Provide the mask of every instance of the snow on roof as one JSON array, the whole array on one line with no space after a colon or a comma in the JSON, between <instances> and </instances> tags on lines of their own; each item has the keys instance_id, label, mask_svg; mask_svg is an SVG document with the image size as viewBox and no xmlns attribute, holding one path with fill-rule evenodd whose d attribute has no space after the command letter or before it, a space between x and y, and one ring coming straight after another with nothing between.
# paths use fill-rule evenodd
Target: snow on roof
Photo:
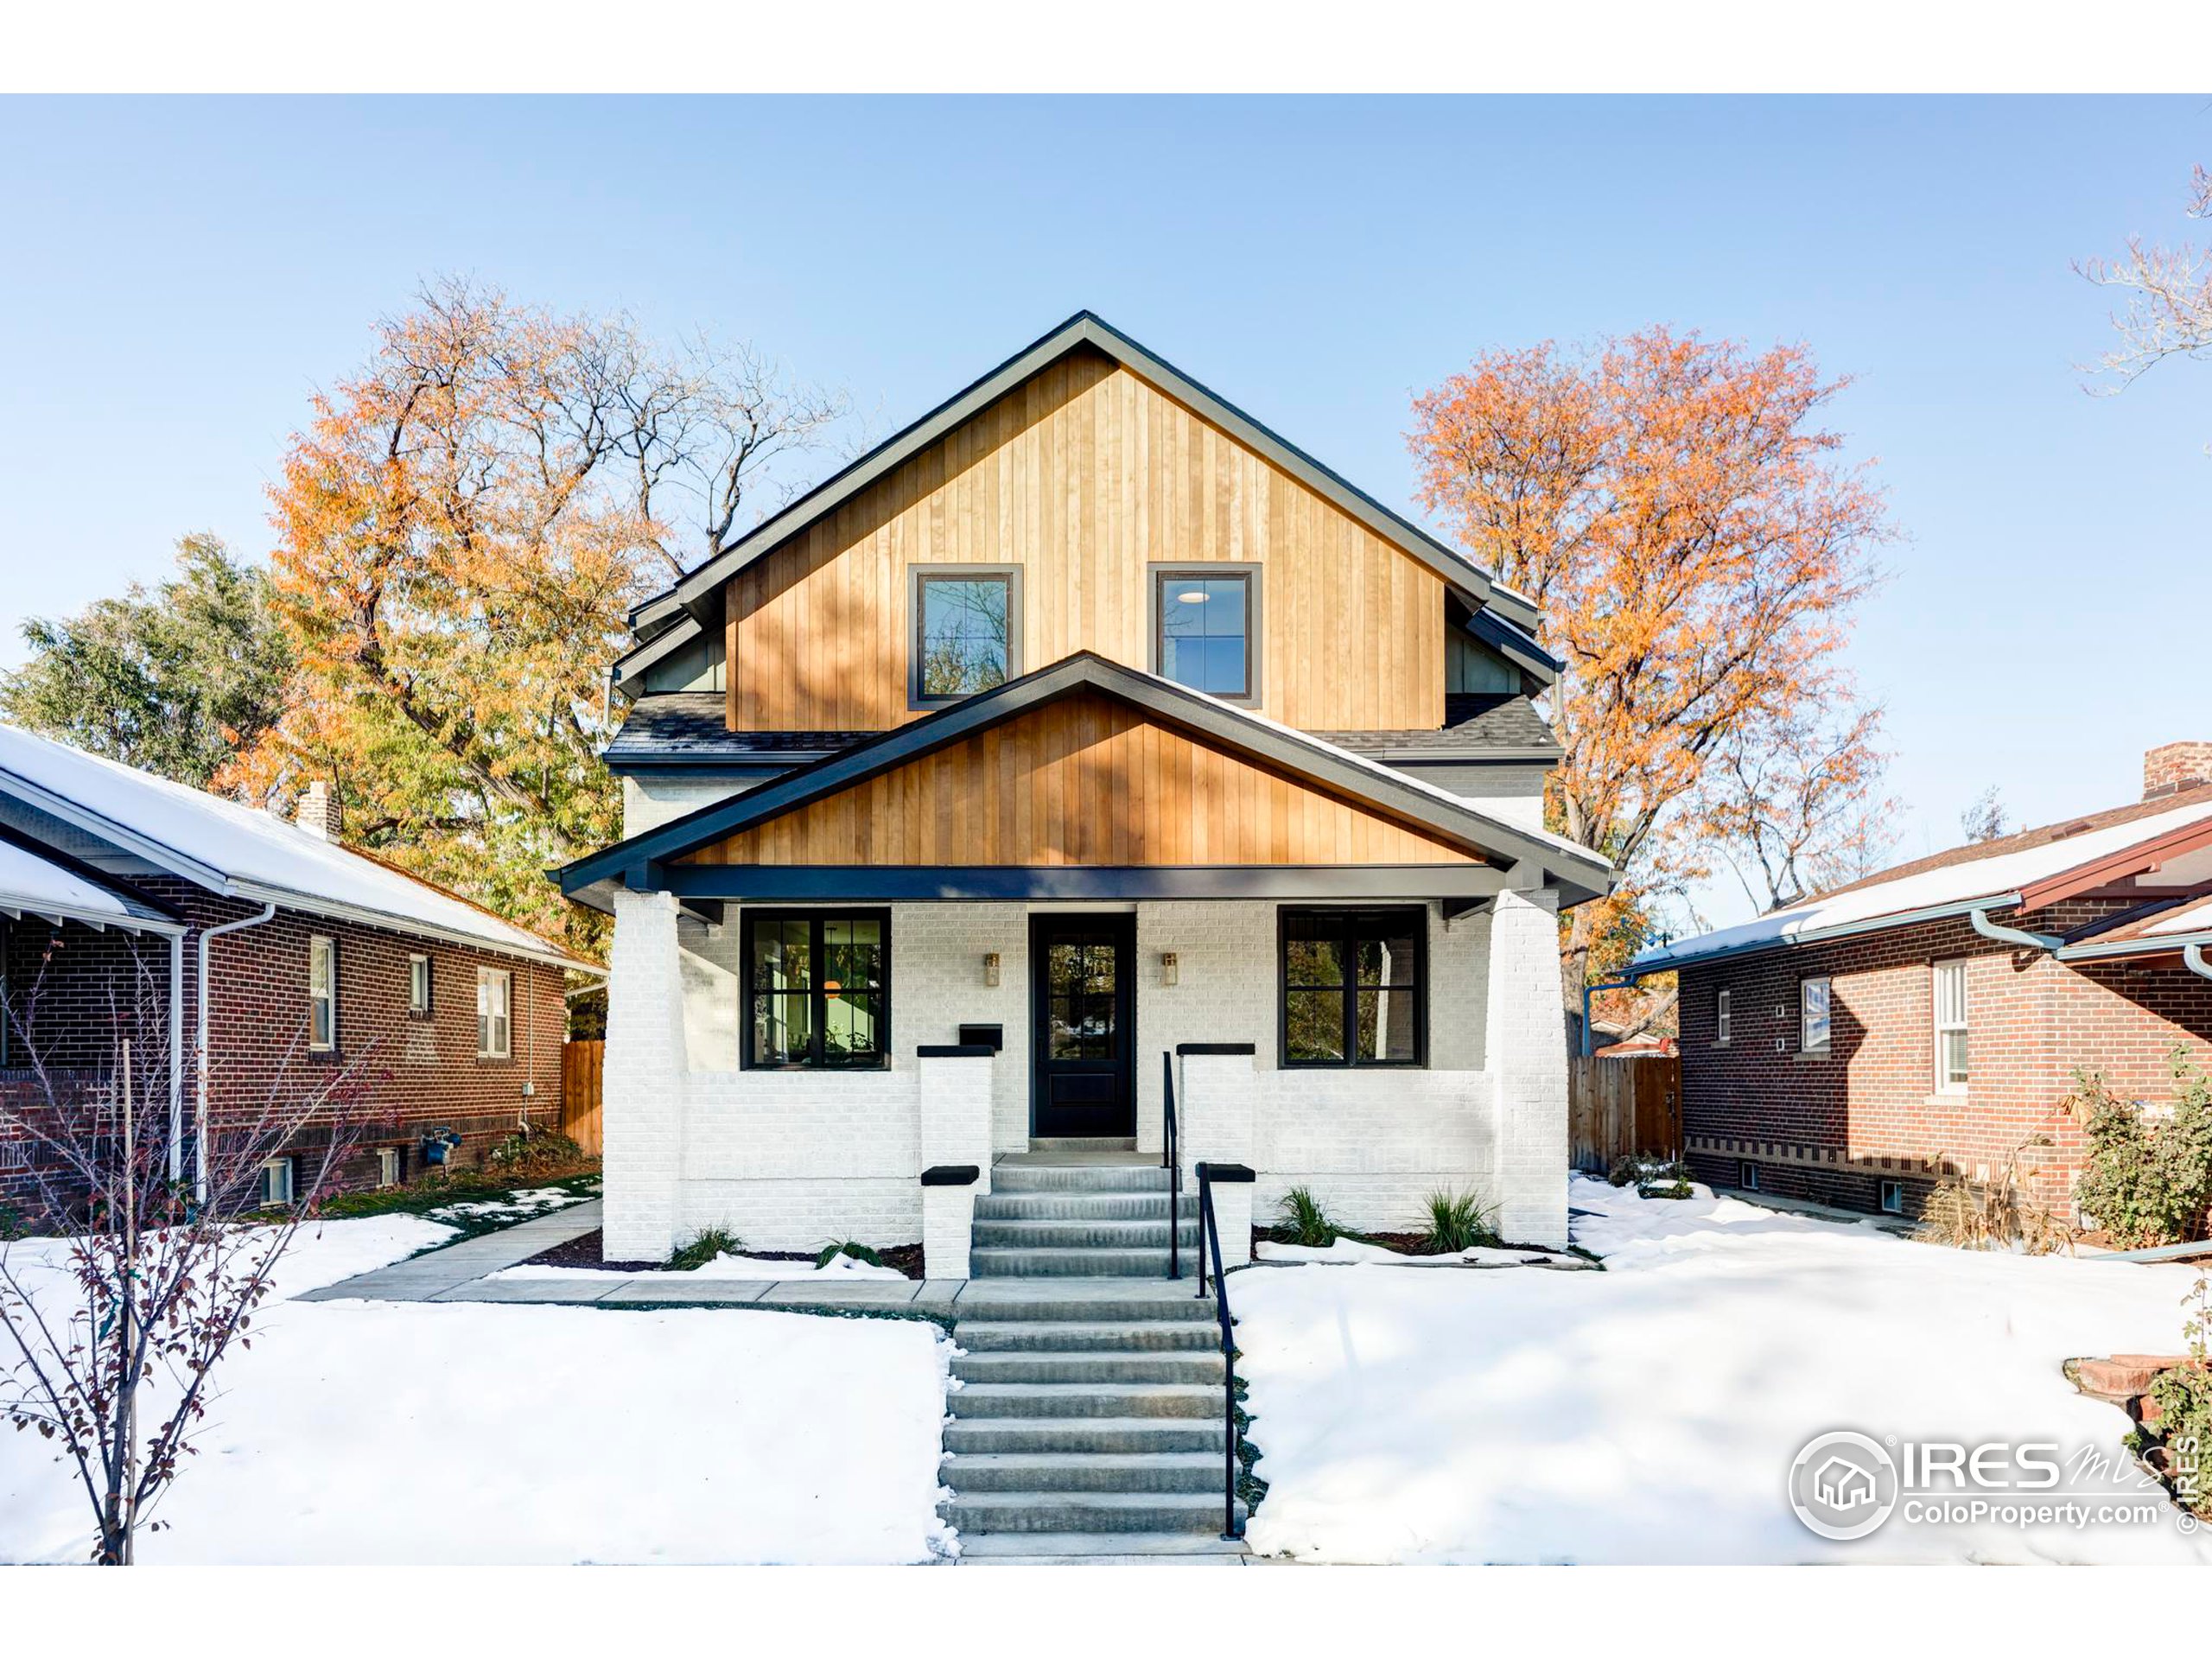
<instances>
[{"instance_id":1,"label":"snow on roof","mask_svg":"<svg viewBox=\"0 0 2212 1659\"><path fill-rule=\"evenodd\" d=\"M2183 906L2147 923L2142 931L2146 935L2166 935L2212 930L2212 899L2197 903Z\"/></svg>"},{"instance_id":2,"label":"snow on roof","mask_svg":"<svg viewBox=\"0 0 2212 1659\"><path fill-rule=\"evenodd\" d=\"M2035 841L2009 852L1998 842L1990 855L1912 868L1891 879L1879 877L1761 916L1752 921L1684 939L1642 953L1630 965L1637 973L1662 972L1686 962L1799 943L1889 918L1933 912L1962 912L1977 902L2000 899L2031 885L2192 823L2212 820L2212 799L2199 798L2183 806L2139 816L2069 836Z\"/></svg>"},{"instance_id":3,"label":"snow on roof","mask_svg":"<svg viewBox=\"0 0 2212 1659\"><path fill-rule=\"evenodd\" d=\"M364 912L397 929L451 937L505 952L583 967L591 965L565 950L464 899L372 858L330 842L270 814L9 726L0 725L0 791L15 793L180 875L214 888L322 913Z\"/></svg>"},{"instance_id":4,"label":"snow on roof","mask_svg":"<svg viewBox=\"0 0 2212 1659\"><path fill-rule=\"evenodd\" d=\"M0 838L0 912L71 919L103 926L175 931L181 925L152 906L13 840Z\"/></svg>"}]
</instances>

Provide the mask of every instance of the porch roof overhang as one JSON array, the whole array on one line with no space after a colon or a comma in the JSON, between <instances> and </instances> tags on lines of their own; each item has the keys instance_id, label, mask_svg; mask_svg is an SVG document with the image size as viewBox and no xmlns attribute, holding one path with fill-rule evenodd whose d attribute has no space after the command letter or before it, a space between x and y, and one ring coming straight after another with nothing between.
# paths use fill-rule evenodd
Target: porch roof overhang
<instances>
[{"instance_id":1,"label":"porch roof overhang","mask_svg":"<svg viewBox=\"0 0 2212 1659\"><path fill-rule=\"evenodd\" d=\"M613 845L554 873L569 897L607 910L616 887L704 899L874 898L906 899L1211 898L1330 894L1478 898L1510 885L1554 885L1570 905L1608 892L1613 872L1598 855L1559 836L1506 822L1455 796L1338 747L1152 675L1081 652L1056 664ZM1151 720L1465 849L1485 861L1386 865L1021 865L903 867L686 863L686 855L1058 700L1090 691L1119 701Z\"/></svg>"}]
</instances>

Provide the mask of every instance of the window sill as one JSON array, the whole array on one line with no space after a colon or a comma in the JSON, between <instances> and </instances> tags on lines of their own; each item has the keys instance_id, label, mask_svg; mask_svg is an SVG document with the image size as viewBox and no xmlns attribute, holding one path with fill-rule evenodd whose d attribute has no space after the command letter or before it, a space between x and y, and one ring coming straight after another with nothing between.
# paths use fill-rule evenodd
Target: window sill
<instances>
[{"instance_id":1,"label":"window sill","mask_svg":"<svg viewBox=\"0 0 2212 1659\"><path fill-rule=\"evenodd\" d=\"M1832 1050L1827 1049L1810 1050L1801 1050L1793 1052L1790 1057L1795 1063L1818 1063L1829 1061L1832 1058Z\"/></svg>"},{"instance_id":2,"label":"window sill","mask_svg":"<svg viewBox=\"0 0 2212 1659\"><path fill-rule=\"evenodd\" d=\"M813 1074L829 1076L880 1073L893 1069L887 1058L880 1062L836 1065L805 1063L746 1062L740 1066L742 1071Z\"/></svg>"},{"instance_id":3,"label":"window sill","mask_svg":"<svg viewBox=\"0 0 2212 1659\"><path fill-rule=\"evenodd\" d=\"M511 1064L512 1060L512 1053L503 1054L479 1052L475 1058L480 1064Z\"/></svg>"},{"instance_id":4,"label":"window sill","mask_svg":"<svg viewBox=\"0 0 2212 1659\"><path fill-rule=\"evenodd\" d=\"M1967 1089L1955 1090L1940 1090L1925 1096L1923 1105L1929 1107L1965 1104L1970 1103L1970 1093Z\"/></svg>"}]
</instances>

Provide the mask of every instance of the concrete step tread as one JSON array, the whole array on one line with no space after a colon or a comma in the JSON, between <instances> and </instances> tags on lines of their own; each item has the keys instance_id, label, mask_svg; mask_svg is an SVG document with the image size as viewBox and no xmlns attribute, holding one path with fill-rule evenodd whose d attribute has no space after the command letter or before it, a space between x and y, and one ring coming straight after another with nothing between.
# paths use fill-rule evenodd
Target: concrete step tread
<instances>
[{"instance_id":1,"label":"concrete step tread","mask_svg":"<svg viewBox=\"0 0 2212 1659\"><path fill-rule=\"evenodd\" d=\"M1103 1492L995 1491L961 1496L941 1505L948 1520L961 1529L991 1533L1138 1530L1146 1531L1220 1531L1223 1515L1221 1494L1195 1492ZM1241 1500L1235 1507L1240 1526L1245 1516Z\"/></svg>"},{"instance_id":2,"label":"concrete step tread","mask_svg":"<svg viewBox=\"0 0 2212 1659\"><path fill-rule=\"evenodd\" d=\"M1105 1416L1084 1418L1007 1416L956 1419L944 1427L944 1448L962 1458L997 1453L1071 1452L1089 1455L1189 1452L1220 1458L1226 1439L1226 1427L1218 1414L1203 1417Z\"/></svg>"},{"instance_id":3,"label":"concrete step tread","mask_svg":"<svg viewBox=\"0 0 2212 1659\"><path fill-rule=\"evenodd\" d=\"M1218 1320L1211 1314L1203 1319L1103 1320L962 1320L957 1325L957 1343L972 1353L1143 1353L1218 1351Z\"/></svg>"},{"instance_id":4,"label":"concrete step tread","mask_svg":"<svg viewBox=\"0 0 2212 1659\"><path fill-rule=\"evenodd\" d=\"M943 1465L948 1484L957 1484L963 1471L980 1468L1034 1468L1041 1472L1058 1470L1099 1468L1140 1470L1173 1468L1204 1470L1218 1478L1224 1471L1224 1460L1220 1452L1096 1452L1041 1451L956 1454Z\"/></svg>"},{"instance_id":5,"label":"concrete step tread","mask_svg":"<svg viewBox=\"0 0 2212 1659\"><path fill-rule=\"evenodd\" d=\"M981 1565L1013 1564L1071 1564L1123 1561L1181 1565L1241 1565L1250 1552L1242 1539L1227 1541L1204 1533L1005 1533L977 1535L962 1538L960 1560Z\"/></svg>"},{"instance_id":6,"label":"concrete step tread","mask_svg":"<svg viewBox=\"0 0 2212 1659\"><path fill-rule=\"evenodd\" d=\"M1014 1417L1076 1421L1107 1417L1219 1417L1223 1408L1223 1388L1220 1382L970 1382L950 1393L947 1403L956 1421Z\"/></svg>"},{"instance_id":7,"label":"concrete step tread","mask_svg":"<svg viewBox=\"0 0 2212 1659\"><path fill-rule=\"evenodd\" d=\"M975 1382L1001 1378L1046 1382L1115 1381L1118 1374L1134 1368L1160 1368L1168 1374L1154 1377L1128 1376L1124 1380L1171 1382L1217 1380L1224 1359L1218 1348L1184 1350L1053 1350L972 1351L954 1361L955 1374ZM1027 1376L1038 1368L1064 1368L1071 1374L1059 1377Z\"/></svg>"}]
</instances>

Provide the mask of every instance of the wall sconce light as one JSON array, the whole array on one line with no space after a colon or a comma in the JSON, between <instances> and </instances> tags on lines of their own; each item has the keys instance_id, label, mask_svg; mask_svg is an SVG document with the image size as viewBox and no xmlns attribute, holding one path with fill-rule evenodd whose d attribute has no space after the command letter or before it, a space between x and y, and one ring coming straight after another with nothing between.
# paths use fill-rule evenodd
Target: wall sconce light
<instances>
[{"instance_id":1,"label":"wall sconce light","mask_svg":"<svg viewBox=\"0 0 2212 1659\"><path fill-rule=\"evenodd\" d=\"M996 988L1000 986L1001 978L1001 953L989 951L983 956L983 983L988 988Z\"/></svg>"},{"instance_id":2,"label":"wall sconce light","mask_svg":"<svg viewBox=\"0 0 2212 1659\"><path fill-rule=\"evenodd\" d=\"M1174 987L1179 983L1179 959L1177 952L1163 952L1160 960L1162 984L1166 987Z\"/></svg>"}]
</instances>

